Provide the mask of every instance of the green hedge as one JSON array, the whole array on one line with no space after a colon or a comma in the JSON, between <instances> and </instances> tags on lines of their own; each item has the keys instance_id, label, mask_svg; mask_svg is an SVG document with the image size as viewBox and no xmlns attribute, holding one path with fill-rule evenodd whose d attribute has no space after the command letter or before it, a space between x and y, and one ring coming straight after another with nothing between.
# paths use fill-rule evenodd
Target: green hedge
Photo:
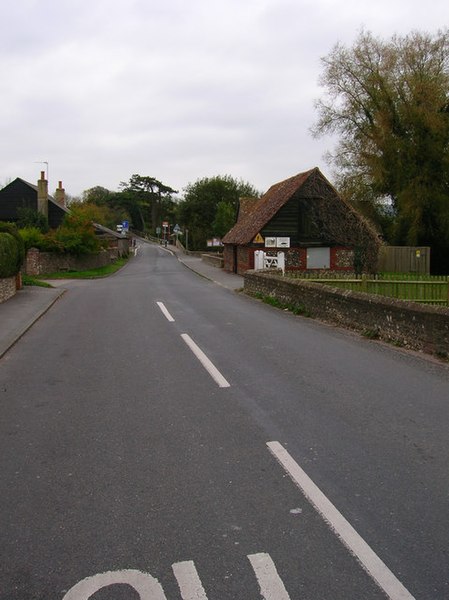
<instances>
[{"instance_id":1,"label":"green hedge","mask_svg":"<svg viewBox=\"0 0 449 600\"><path fill-rule=\"evenodd\" d=\"M17 228L14 224L6 222L0 222L0 233L6 233L12 236L15 240L17 248L16 262L14 274L19 272L21 268L25 258L25 245L23 240L19 233Z\"/></svg>"},{"instance_id":2,"label":"green hedge","mask_svg":"<svg viewBox=\"0 0 449 600\"><path fill-rule=\"evenodd\" d=\"M18 263L19 251L18 245L15 239L11 234L0 232L0 278L6 278L15 275L19 270L17 266Z\"/></svg>"}]
</instances>

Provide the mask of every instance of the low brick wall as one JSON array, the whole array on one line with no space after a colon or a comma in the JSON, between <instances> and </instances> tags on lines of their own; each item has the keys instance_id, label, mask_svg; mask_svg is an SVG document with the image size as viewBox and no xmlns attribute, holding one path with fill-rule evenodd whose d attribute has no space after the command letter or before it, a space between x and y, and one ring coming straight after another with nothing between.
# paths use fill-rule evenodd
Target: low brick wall
<instances>
[{"instance_id":1,"label":"low brick wall","mask_svg":"<svg viewBox=\"0 0 449 600\"><path fill-rule=\"evenodd\" d=\"M223 268L223 257L215 254L201 254L201 259L208 264L210 264L215 267L219 268Z\"/></svg>"},{"instance_id":2,"label":"low brick wall","mask_svg":"<svg viewBox=\"0 0 449 600\"><path fill-rule=\"evenodd\" d=\"M48 252L40 252L37 248L32 248L28 250L24 266L24 270L27 275L39 275L64 271L80 271L98 268L111 264L118 256L117 248L104 251L94 255L79 256L79 257L67 254L60 254Z\"/></svg>"},{"instance_id":3,"label":"low brick wall","mask_svg":"<svg viewBox=\"0 0 449 600\"><path fill-rule=\"evenodd\" d=\"M0 303L4 302L14 296L16 292L16 276L5 278L0 278Z\"/></svg>"},{"instance_id":4,"label":"low brick wall","mask_svg":"<svg viewBox=\"0 0 449 600\"><path fill-rule=\"evenodd\" d=\"M248 271L244 277L244 292L253 295L272 296L284 304L302 305L310 316L333 324L365 333L410 349L449 356L449 308L409 302L373 295L343 290L312 282L284 277L277 273Z\"/></svg>"}]
</instances>

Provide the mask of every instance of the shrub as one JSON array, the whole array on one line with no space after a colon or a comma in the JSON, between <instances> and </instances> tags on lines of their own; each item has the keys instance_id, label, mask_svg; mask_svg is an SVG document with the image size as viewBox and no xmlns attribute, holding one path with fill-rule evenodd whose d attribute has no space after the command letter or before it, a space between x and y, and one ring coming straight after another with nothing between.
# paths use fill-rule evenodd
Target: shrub
<instances>
[{"instance_id":1,"label":"shrub","mask_svg":"<svg viewBox=\"0 0 449 600\"><path fill-rule=\"evenodd\" d=\"M66 215L62 225L57 229L44 234L37 227L26 227L20 230L20 236L27 250L32 247L35 247L42 251L65 253L76 255L94 254L98 253L102 246L101 242L96 237L94 228L91 221L87 217L76 215Z\"/></svg>"},{"instance_id":2,"label":"shrub","mask_svg":"<svg viewBox=\"0 0 449 600\"><path fill-rule=\"evenodd\" d=\"M41 249L41 247L44 242L44 236L42 232L39 228L32 226L28 226L21 229L19 229L19 233L24 242L26 251L32 247Z\"/></svg>"},{"instance_id":3,"label":"shrub","mask_svg":"<svg viewBox=\"0 0 449 600\"><path fill-rule=\"evenodd\" d=\"M7 233L12 236L15 240L17 247L16 263L15 268L16 268L15 273L19 272L21 268L25 258L25 245L15 225L11 223L4 222L0 222L0 233Z\"/></svg>"},{"instance_id":4,"label":"shrub","mask_svg":"<svg viewBox=\"0 0 449 600\"><path fill-rule=\"evenodd\" d=\"M10 233L0 232L0 277L4 278L13 276L20 270L20 264L18 267L19 248L16 239Z\"/></svg>"},{"instance_id":5,"label":"shrub","mask_svg":"<svg viewBox=\"0 0 449 600\"><path fill-rule=\"evenodd\" d=\"M95 234L95 230L91 221L87 218L83 216L67 214L62 224L59 228L50 234L53 241L57 247L61 247L64 252L70 253L76 255L91 254L95 254L99 252L101 248L101 244Z\"/></svg>"},{"instance_id":6,"label":"shrub","mask_svg":"<svg viewBox=\"0 0 449 600\"><path fill-rule=\"evenodd\" d=\"M47 233L49 229L48 220L46 216L40 212L34 209L27 207L20 207L17 209L18 219L18 225L19 229L30 228L36 228L43 233Z\"/></svg>"}]
</instances>

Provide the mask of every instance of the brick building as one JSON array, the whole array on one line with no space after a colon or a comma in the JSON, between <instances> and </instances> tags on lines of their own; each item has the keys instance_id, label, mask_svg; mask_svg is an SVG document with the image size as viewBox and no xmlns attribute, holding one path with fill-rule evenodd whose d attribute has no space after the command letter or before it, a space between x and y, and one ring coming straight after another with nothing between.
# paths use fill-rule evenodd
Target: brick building
<instances>
[{"instance_id":1,"label":"brick building","mask_svg":"<svg viewBox=\"0 0 449 600\"><path fill-rule=\"evenodd\" d=\"M241 274L254 267L254 254L257 249L269 253L285 252L287 270L307 270L318 269L375 272L381 240L378 233L355 209L342 199L317 167L273 185L260 199L241 199L236 225L223 237L224 251L224 269Z\"/></svg>"}]
</instances>

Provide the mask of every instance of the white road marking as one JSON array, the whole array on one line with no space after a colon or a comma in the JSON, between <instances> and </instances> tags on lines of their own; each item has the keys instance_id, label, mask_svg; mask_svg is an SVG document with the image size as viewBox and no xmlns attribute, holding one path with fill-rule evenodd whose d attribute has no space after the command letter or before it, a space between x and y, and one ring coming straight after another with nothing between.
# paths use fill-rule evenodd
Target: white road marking
<instances>
[{"instance_id":1,"label":"white road marking","mask_svg":"<svg viewBox=\"0 0 449 600\"><path fill-rule=\"evenodd\" d=\"M139 595L141 600L167 600L164 592L157 579L147 573L144 573L137 570L125 570L121 571L112 571L94 575L86 578L79 582L66 593L62 600L87 600L95 593L105 587L115 584L129 584Z\"/></svg>"},{"instance_id":2,"label":"white road marking","mask_svg":"<svg viewBox=\"0 0 449 600\"><path fill-rule=\"evenodd\" d=\"M123 584L131 586L139 595L140 600L168 600L158 580L148 573L130 569L101 573L85 578L72 587L64 596L62 600L88 600L97 592L112 585ZM263 600L291 600L269 554L265 553L247 555L260 587L261 596ZM193 561L185 561L172 564L172 569L180 590L182 600L208 600L207 596Z\"/></svg>"},{"instance_id":3,"label":"white road marking","mask_svg":"<svg viewBox=\"0 0 449 600\"><path fill-rule=\"evenodd\" d=\"M165 306L163 302L157 302L157 304L162 312L169 322L174 322L175 320Z\"/></svg>"},{"instance_id":4,"label":"white road marking","mask_svg":"<svg viewBox=\"0 0 449 600\"><path fill-rule=\"evenodd\" d=\"M181 334L182 338L192 351L201 363L211 376L221 388L226 388L231 386L228 382L204 353L188 334Z\"/></svg>"},{"instance_id":5,"label":"white road marking","mask_svg":"<svg viewBox=\"0 0 449 600\"><path fill-rule=\"evenodd\" d=\"M181 594L182 600L207 600L206 594L193 561L184 561L186 562L174 563L172 566L173 571L178 583Z\"/></svg>"},{"instance_id":6,"label":"white road marking","mask_svg":"<svg viewBox=\"0 0 449 600\"><path fill-rule=\"evenodd\" d=\"M274 563L269 554L265 553L257 553L259 554L247 555L258 581L263 600L290 600L290 597L286 590L282 581L279 576Z\"/></svg>"},{"instance_id":7,"label":"white road marking","mask_svg":"<svg viewBox=\"0 0 449 600\"><path fill-rule=\"evenodd\" d=\"M415 600L410 593L337 509L308 476L279 442L273 441L267 443L269 450L280 463L316 509L349 550L358 560L368 573L391 600Z\"/></svg>"}]
</instances>

